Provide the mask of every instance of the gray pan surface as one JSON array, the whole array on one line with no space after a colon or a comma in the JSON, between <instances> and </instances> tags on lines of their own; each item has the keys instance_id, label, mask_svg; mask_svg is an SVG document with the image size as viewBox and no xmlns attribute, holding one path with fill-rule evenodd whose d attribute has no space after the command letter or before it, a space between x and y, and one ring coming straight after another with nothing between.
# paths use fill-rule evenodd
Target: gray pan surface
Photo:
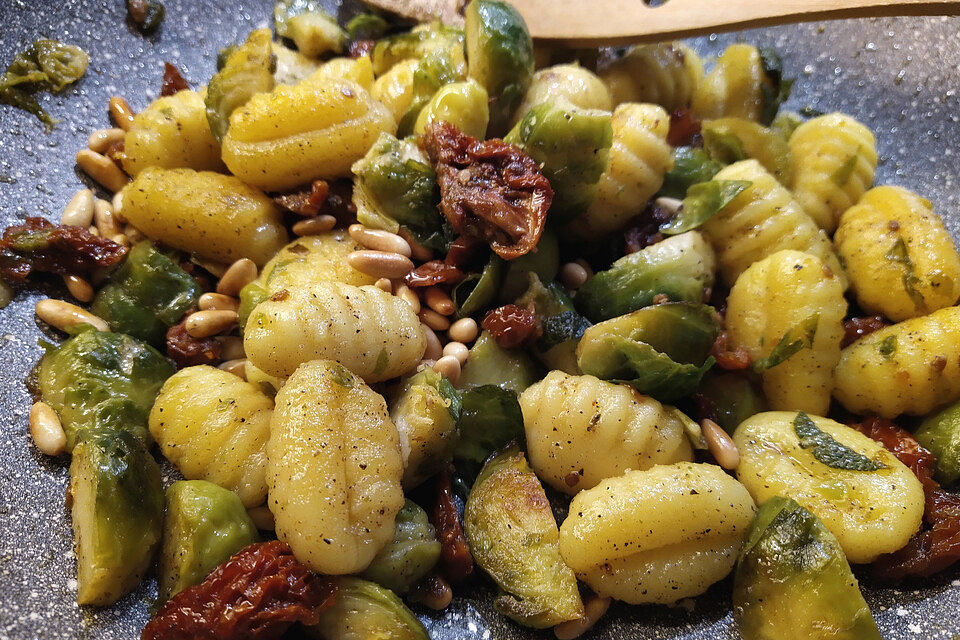
<instances>
[{"instance_id":1,"label":"gray pan surface","mask_svg":"<svg viewBox=\"0 0 960 640\"><path fill-rule=\"evenodd\" d=\"M122 93L137 110L157 95L164 60L175 63L195 86L211 77L218 49L244 36L253 28L269 25L269 0L166 0L167 17L159 33L145 39L127 24L123 0L0 0L0 61L5 66L14 53L39 37L51 37L83 46L93 58L85 79L61 96L44 100L45 107L63 122L50 135L28 114L0 105L0 221L6 226L34 214L57 220L70 195L88 179L76 170L73 158L92 131L109 125L105 106L110 95ZM777 48L783 54L787 75L798 78L788 107L847 111L866 123L877 135L881 158L876 181L905 186L929 197L956 239L960 237L960 124L960 18L910 18L808 24L699 39L695 44L704 54L714 54L736 39ZM127 639L138 638L157 588L149 580L115 606L100 610L77 607L69 515L64 505L68 460L45 458L31 445L26 426L30 397L23 381L42 352L37 342L43 335L31 309L43 295L63 295L51 290L21 292L10 306L0 312L0 640ZM693 640L737 638L729 611L729 583L725 581L703 596L675 608L614 606L589 637L640 640L682 638ZM955 570L922 585L893 589L864 584L865 595L886 638L960 638L960 571ZM553 638L552 633L525 631L502 618L492 608L490 588L482 581L460 593L444 617L419 611L435 640Z\"/></svg>"}]
</instances>

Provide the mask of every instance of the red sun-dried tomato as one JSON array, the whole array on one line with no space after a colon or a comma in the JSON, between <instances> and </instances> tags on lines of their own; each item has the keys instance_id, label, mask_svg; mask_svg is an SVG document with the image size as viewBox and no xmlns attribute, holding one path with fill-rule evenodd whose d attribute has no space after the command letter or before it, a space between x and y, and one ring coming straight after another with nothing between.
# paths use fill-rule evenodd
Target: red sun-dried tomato
<instances>
[{"instance_id":1,"label":"red sun-dried tomato","mask_svg":"<svg viewBox=\"0 0 960 640\"><path fill-rule=\"evenodd\" d=\"M507 349L516 348L529 343L539 338L541 330L537 316L534 311L512 304L508 304L492 310L485 315L481 324L484 330L489 331L499 346Z\"/></svg>"},{"instance_id":2,"label":"red sun-dried tomato","mask_svg":"<svg viewBox=\"0 0 960 640\"><path fill-rule=\"evenodd\" d=\"M273 201L282 208L305 217L314 217L318 215L330 192L330 185L325 180L315 180L308 186L297 191L281 194L273 197Z\"/></svg>"},{"instance_id":3,"label":"red sun-dried tomato","mask_svg":"<svg viewBox=\"0 0 960 640\"><path fill-rule=\"evenodd\" d=\"M445 263L463 270L479 269L482 268L486 253L486 245L482 240L465 236L460 236L450 244L444 260Z\"/></svg>"},{"instance_id":4,"label":"red sun-dried tomato","mask_svg":"<svg viewBox=\"0 0 960 640\"><path fill-rule=\"evenodd\" d=\"M715 359L719 367L725 370L734 371L747 369L751 364L751 360L749 354L746 349L740 346L731 349L729 343L729 335L727 331L721 331L718 335L711 349L711 354Z\"/></svg>"},{"instance_id":5,"label":"red sun-dried tomato","mask_svg":"<svg viewBox=\"0 0 960 640\"><path fill-rule=\"evenodd\" d=\"M844 330L844 336L841 345L842 349L848 346L857 340L888 325L880 315L868 317L856 317L845 320L843 324Z\"/></svg>"},{"instance_id":6,"label":"red sun-dried tomato","mask_svg":"<svg viewBox=\"0 0 960 640\"><path fill-rule=\"evenodd\" d=\"M405 283L412 288L433 286L439 284L446 284L450 285L458 283L463 279L464 275L462 271L456 267L439 260L432 260L416 268L407 274L404 278Z\"/></svg>"},{"instance_id":7,"label":"red sun-dried tomato","mask_svg":"<svg viewBox=\"0 0 960 640\"><path fill-rule=\"evenodd\" d=\"M33 271L60 274L84 275L98 267L109 267L119 263L127 252L125 247L109 239L93 235L85 227L54 225L40 217L28 217L24 224L7 227L0 238L0 278L11 283L22 283Z\"/></svg>"},{"instance_id":8,"label":"red sun-dried tomato","mask_svg":"<svg viewBox=\"0 0 960 640\"><path fill-rule=\"evenodd\" d=\"M167 356L176 363L178 368L199 365L215 365L221 361L222 353L222 343L213 337L203 338L196 338L187 333L185 326L185 320L169 328L166 334L165 344Z\"/></svg>"},{"instance_id":9,"label":"red sun-dried tomato","mask_svg":"<svg viewBox=\"0 0 960 640\"><path fill-rule=\"evenodd\" d=\"M164 71L160 95L165 96L173 95L182 90L189 89L189 84L176 66L168 62L164 62Z\"/></svg>"},{"instance_id":10,"label":"red sun-dried tomato","mask_svg":"<svg viewBox=\"0 0 960 640\"><path fill-rule=\"evenodd\" d=\"M663 224L671 219L672 215L668 210L652 203L641 215L633 219L623 234L623 251L625 255L637 252L664 239L660 229Z\"/></svg>"},{"instance_id":11,"label":"red sun-dried tomato","mask_svg":"<svg viewBox=\"0 0 960 640\"><path fill-rule=\"evenodd\" d=\"M312 574L307 567L296 559L287 544L279 541L270 541L247 546L213 571L202 583L183 590L167 601L143 630L141 640L268 640L278 638L296 621L310 626L317 624L320 612L333 604L337 584L330 579Z\"/></svg>"},{"instance_id":12,"label":"red sun-dried tomato","mask_svg":"<svg viewBox=\"0 0 960 640\"><path fill-rule=\"evenodd\" d=\"M927 577L942 571L960 560L960 496L945 492L933 478L935 467L935 459L932 453L921 446L911 434L888 420L879 418L870 418L859 423L849 425L883 445L914 473L923 485L925 496L924 525L910 540L905 547L893 553L881 556L871 565L872 573L877 579L885 581L897 581L912 577Z\"/></svg>"},{"instance_id":13,"label":"red sun-dried tomato","mask_svg":"<svg viewBox=\"0 0 960 640\"><path fill-rule=\"evenodd\" d=\"M436 503L430 517L431 524L435 527L438 539L441 544L441 567L446 578L454 583L462 581L472 574L474 566L472 556L463 529L452 490L452 474L449 465L436 476Z\"/></svg>"},{"instance_id":14,"label":"red sun-dried tomato","mask_svg":"<svg viewBox=\"0 0 960 640\"><path fill-rule=\"evenodd\" d=\"M675 147L684 146L702 146L701 128L701 123L688 108L681 107L674 110L670 115L670 123L667 140L670 145Z\"/></svg>"},{"instance_id":15,"label":"red sun-dried tomato","mask_svg":"<svg viewBox=\"0 0 960 640\"><path fill-rule=\"evenodd\" d=\"M421 139L421 144L436 167L441 194L441 209L454 230L461 234L485 240L499 256L508 260L522 256L536 247L544 227L547 213L553 198L553 190L536 162L517 147L498 139L480 141L465 134L448 122L439 122L429 126Z\"/></svg>"}]
</instances>

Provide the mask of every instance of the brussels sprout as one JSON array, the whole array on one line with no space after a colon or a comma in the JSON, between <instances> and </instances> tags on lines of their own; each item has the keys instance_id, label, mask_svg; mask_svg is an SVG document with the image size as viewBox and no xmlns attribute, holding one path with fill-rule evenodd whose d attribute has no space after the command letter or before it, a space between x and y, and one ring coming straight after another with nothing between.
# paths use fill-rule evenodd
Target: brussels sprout
<instances>
[{"instance_id":1,"label":"brussels sprout","mask_svg":"<svg viewBox=\"0 0 960 640\"><path fill-rule=\"evenodd\" d=\"M502 613L520 624L535 628L545 628L583 616L583 607L574 573L562 560L559 549L559 532L550 504L538 479L528 464L520 447L514 443L487 461L472 487L464 510L464 527L475 562L488 573L505 593L496 599L495 606Z\"/></svg>"},{"instance_id":2,"label":"brussels sprout","mask_svg":"<svg viewBox=\"0 0 960 640\"><path fill-rule=\"evenodd\" d=\"M577 308L588 318L594 321L606 320L650 305L657 294L664 294L674 301L702 302L706 289L713 286L716 260L713 250L698 232L693 231L672 237L625 256L614 262L610 269L596 274L578 291L575 301Z\"/></svg>"},{"instance_id":3,"label":"brussels sprout","mask_svg":"<svg viewBox=\"0 0 960 640\"><path fill-rule=\"evenodd\" d=\"M513 441L524 438L523 418L517 395L514 391L493 385L483 385L464 391L461 396L462 408L458 428L459 438L454 448L454 458L457 464L457 469L467 477L474 477L491 453Z\"/></svg>"},{"instance_id":4,"label":"brussels sprout","mask_svg":"<svg viewBox=\"0 0 960 640\"><path fill-rule=\"evenodd\" d=\"M275 58L272 54L271 35L269 29L259 29L250 33L245 43L232 50L226 58L222 68L210 79L205 100L207 116L211 131L217 140L221 142L229 126L230 115L238 108L246 104L254 94L271 91L274 87Z\"/></svg>"},{"instance_id":5,"label":"brussels sprout","mask_svg":"<svg viewBox=\"0 0 960 640\"><path fill-rule=\"evenodd\" d=\"M739 118L722 118L707 121L703 124L702 133L705 151L713 158L727 164L750 158L756 159L785 186L789 187L792 183L793 171L793 162L787 139L780 133L750 120Z\"/></svg>"},{"instance_id":6,"label":"brussels sprout","mask_svg":"<svg viewBox=\"0 0 960 640\"><path fill-rule=\"evenodd\" d=\"M935 477L942 485L950 485L960 479L960 402L924 420L914 434L918 442L933 453L936 458L936 466Z\"/></svg>"},{"instance_id":7,"label":"brussels sprout","mask_svg":"<svg viewBox=\"0 0 960 640\"><path fill-rule=\"evenodd\" d=\"M201 583L209 572L246 546L259 540L258 532L237 494L210 482L199 480L177 481L167 489L163 541L158 570L158 596L161 603L185 588Z\"/></svg>"},{"instance_id":8,"label":"brussels sprout","mask_svg":"<svg viewBox=\"0 0 960 640\"><path fill-rule=\"evenodd\" d=\"M314 58L328 52L341 53L348 35L340 28L335 19L324 11L318 2L311 0L276 0L274 7L274 18L275 30L278 36L292 40L303 55Z\"/></svg>"},{"instance_id":9,"label":"brussels sprout","mask_svg":"<svg viewBox=\"0 0 960 640\"><path fill-rule=\"evenodd\" d=\"M695 184L710 181L723 167L723 163L713 159L702 148L690 147L677 147L673 153L674 163L672 169L665 175L663 184L658 195L661 196L681 199L685 197L689 188Z\"/></svg>"},{"instance_id":10,"label":"brussels sprout","mask_svg":"<svg viewBox=\"0 0 960 640\"><path fill-rule=\"evenodd\" d=\"M163 493L159 467L141 441L128 432L112 430L86 432L74 450L70 471L70 490L73 498L72 515L78 570L77 602L82 605L109 605L133 589L149 567L161 539L163 514Z\"/></svg>"},{"instance_id":11,"label":"brussels sprout","mask_svg":"<svg viewBox=\"0 0 960 640\"><path fill-rule=\"evenodd\" d=\"M558 100L534 106L506 136L505 141L518 146L540 164L554 191L554 199L550 209L550 220L561 225L573 219L593 202L601 175L607 169L609 153L613 138L610 112L579 109L566 101Z\"/></svg>"},{"instance_id":12,"label":"brussels sprout","mask_svg":"<svg viewBox=\"0 0 960 640\"><path fill-rule=\"evenodd\" d=\"M770 125L770 130L780 137L783 141L789 141L794 131L805 121L796 113L788 111L784 111L779 113ZM825 115L821 113L817 115Z\"/></svg>"},{"instance_id":13,"label":"brussels sprout","mask_svg":"<svg viewBox=\"0 0 960 640\"><path fill-rule=\"evenodd\" d=\"M196 281L172 260L154 247L148 240L139 243L132 248L121 266L111 277L108 284L99 291L92 304L92 312L107 321L113 331L126 334L155 345L162 345L168 328L179 322L186 311L193 307L202 290Z\"/></svg>"},{"instance_id":14,"label":"brussels sprout","mask_svg":"<svg viewBox=\"0 0 960 640\"><path fill-rule=\"evenodd\" d=\"M777 496L764 502L757 513L735 571L733 600L734 618L744 640L784 640L797 638L842 640L880 640L880 634L837 539L811 512L790 499Z\"/></svg>"},{"instance_id":15,"label":"brussels sprout","mask_svg":"<svg viewBox=\"0 0 960 640\"><path fill-rule=\"evenodd\" d=\"M382 37L390 28L390 24L380 15L373 13L362 13L357 15L348 22L346 26L346 31L351 41L364 40L376 40Z\"/></svg>"},{"instance_id":16,"label":"brussels sprout","mask_svg":"<svg viewBox=\"0 0 960 640\"><path fill-rule=\"evenodd\" d=\"M537 316L543 333L532 348L533 354L551 370L561 370L572 375L580 374L576 358L576 348L582 335L591 323L576 312L570 298L559 284L550 281L545 287L535 273L528 272L528 289L514 302L519 306L533 309Z\"/></svg>"},{"instance_id":17,"label":"brussels sprout","mask_svg":"<svg viewBox=\"0 0 960 640\"><path fill-rule=\"evenodd\" d=\"M524 19L509 3L498 0L473 0L468 6L465 13L465 35L470 77L478 81L492 98L490 106L493 133L499 133L505 130L510 118L522 100L532 80L534 69L533 42Z\"/></svg>"},{"instance_id":18,"label":"brussels sprout","mask_svg":"<svg viewBox=\"0 0 960 640\"><path fill-rule=\"evenodd\" d=\"M524 293L529 284L529 273L536 274L541 282L552 282L558 274L560 265L559 242L555 233L549 228L545 228L534 250L517 258L507 262L507 269L500 291L499 300L504 303L512 301Z\"/></svg>"},{"instance_id":19,"label":"brussels sprout","mask_svg":"<svg viewBox=\"0 0 960 640\"><path fill-rule=\"evenodd\" d=\"M489 119L488 96L487 91L471 78L465 81L447 84L437 90L419 112L414 127L414 134L422 135L430 125L437 122L445 121L454 125L466 134L479 139L484 139Z\"/></svg>"},{"instance_id":20,"label":"brussels sprout","mask_svg":"<svg viewBox=\"0 0 960 640\"><path fill-rule=\"evenodd\" d=\"M70 84L80 79L85 73L89 63L89 55L78 47L62 43L55 40L44 39L35 41L24 51L16 54L5 72L0 78L0 102L26 111L34 115L50 129L58 122L46 113L32 93L43 90L59 93Z\"/></svg>"},{"instance_id":21,"label":"brussels sprout","mask_svg":"<svg viewBox=\"0 0 960 640\"><path fill-rule=\"evenodd\" d=\"M592 326L585 331L577 348L577 363L582 372L602 379L626 382L641 392L666 402L688 395L696 389L706 371L712 367L714 360L709 354L719 330L713 320L713 308L704 305L688 303L668 303L653 306Z\"/></svg>"},{"instance_id":22,"label":"brussels sprout","mask_svg":"<svg viewBox=\"0 0 960 640\"><path fill-rule=\"evenodd\" d=\"M689 187L680 209L674 217L659 228L664 235L677 235L698 228L724 208L753 183L749 181L737 180L711 180L707 182L694 184Z\"/></svg>"},{"instance_id":23,"label":"brussels sprout","mask_svg":"<svg viewBox=\"0 0 960 640\"><path fill-rule=\"evenodd\" d=\"M458 388L465 389L487 385L497 386L519 394L539 378L537 367L523 351L502 349L488 332L484 330L471 348L458 383Z\"/></svg>"},{"instance_id":24,"label":"brussels sprout","mask_svg":"<svg viewBox=\"0 0 960 640\"><path fill-rule=\"evenodd\" d=\"M768 407L762 391L745 376L735 373L718 373L710 372L703 379L698 392L709 404L712 411L712 418L726 431L732 434L739 424L755 414L767 411Z\"/></svg>"},{"instance_id":25,"label":"brussels sprout","mask_svg":"<svg viewBox=\"0 0 960 640\"><path fill-rule=\"evenodd\" d=\"M399 432L405 467L402 483L407 490L418 485L444 467L452 458L452 449L457 437L457 424L461 411L460 396L448 379L431 369L427 368L406 379L390 403L390 415Z\"/></svg>"},{"instance_id":26,"label":"brussels sprout","mask_svg":"<svg viewBox=\"0 0 960 640\"><path fill-rule=\"evenodd\" d=\"M162 355L150 346L123 334L99 332L90 328L81 331L56 348L50 348L39 364L38 384L44 401L51 405L60 417L67 439L67 450L72 451L82 433L114 430L129 431L140 441L149 444L150 438L147 428L148 415L159 391L165 380L174 373L174 368Z\"/></svg>"},{"instance_id":27,"label":"brussels sprout","mask_svg":"<svg viewBox=\"0 0 960 640\"><path fill-rule=\"evenodd\" d=\"M782 60L775 50L767 47L759 50L761 64L765 75L769 82L760 84L763 100L763 107L759 120L762 125L770 125L775 119L782 104L787 101L792 91L794 79L785 79L783 75Z\"/></svg>"},{"instance_id":28,"label":"brussels sprout","mask_svg":"<svg viewBox=\"0 0 960 640\"><path fill-rule=\"evenodd\" d=\"M502 290L501 283L503 278L504 262L500 257L491 252L489 259L483 270L480 274L470 274L459 283L453 287L452 298L457 307L456 318L462 318L471 316L489 308L496 298L498 290Z\"/></svg>"},{"instance_id":29,"label":"brussels sprout","mask_svg":"<svg viewBox=\"0 0 960 640\"><path fill-rule=\"evenodd\" d=\"M462 30L436 22L418 25L409 32L384 38L377 42L372 53L372 58L375 75L379 77L400 61L411 59L421 59L432 53L440 52L450 60L460 80L466 78L466 61L464 55L464 35Z\"/></svg>"},{"instance_id":30,"label":"brussels sprout","mask_svg":"<svg viewBox=\"0 0 960 640\"><path fill-rule=\"evenodd\" d=\"M365 579L370 580L397 593L405 593L434 567L440 559L441 545L437 540L434 528L430 523L426 512L419 505L407 499L404 506L396 516L396 528L393 539L377 554L371 563L359 576Z\"/></svg>"},{"instance_id":31,"label":"brussels sprout","mask_svg":"<svg viewBox=\"0 0 960 640\"><path fill-rule=\"evenodd\" d=\"M372 582L352 577L343 577L338 580L338 587L334 604L322 612L318 625L304 628L309 636L323 640L430 640L422 624L394 593Z\"/></svg>"},{"instance_id":32,"label":"brussels sprout","mask_svg":"<svg viewBox=\"0 0 960 640\"><path fill-rule=\"evenodd\" d=\"M319 69L319 64L299 52L284 46L274 41L271 46L271 50L275 58L274 80L276 85L294 85L313 75Z\"/></svg>"}]
</instances>

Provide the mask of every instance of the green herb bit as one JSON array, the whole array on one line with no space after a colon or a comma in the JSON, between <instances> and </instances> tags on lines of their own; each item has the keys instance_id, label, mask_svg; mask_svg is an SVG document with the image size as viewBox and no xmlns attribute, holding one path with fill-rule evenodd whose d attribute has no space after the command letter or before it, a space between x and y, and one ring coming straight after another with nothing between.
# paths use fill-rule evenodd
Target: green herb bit
<instances>
[{"instance_id":1,"label":"green herb bit","mask_svg":"<svg viewBox=\"0 0 960 640\"><path fill-rule=\"evenodd\" d=\"M762 372L781 364L803 349L811 347L819 322L820 314L816 313L810 316L786 332L768 356L753 362L753 370L758 373Z\"/></svg>"},{"instance_id":2,"label":"green herb bit","mask_svg":"<svg viewBox=\"0 0 960 640\"><path fill-rule=\"evenodd\" d=\"M844 162L831 176L831 180L838 186L842 187L848 182L851 177L856 166L861 147L858 146L857 150L847 158Z\"/></svg>"},{"instance_id":3,"label":"green herb bit","mask_svg":"<svg viewBox=\"0 0 960 640\"><path fill-rule=\"evenodd\" d=\"M716 126L714 127L705 127L702 133L704 144L704 148L710 157L725 164L729 164L749 158L741 139L726 126Z\"/></svg>"},{"instance_id":4,"label":"green herb bit","mask_svg":"<svg viewBox=\"0 0 960 640\"><path fill-rule=\"evenodd\" d=\"M853 471L875 471L887 467L838 442L832 436L821 430L804 412L799 412L793 422L795 432L800 440L800 446L804 449L809 449L816 460L832 468Z\"/></svg>"},{"instance_id":5,"label":"green herb bit","mask_svg":"<svg viewBox=\"0 0 960 640\"><path fill-rule=\"evenodd\" d=\"M905 242L901 236L896 241L884 256L887 260L901 265L904 273L902 279L905 291L918 310L924 313L928 313L928 308L918 287L921 281L916 275L915 271L915 267L909 255Z\"/></svg>"},{"instance_id":6,"label":"green herb bit","mask_svg":"<svg viewBox=\"0 0 960 640\"><path fill-rule=\"evenodd\" d=\"M896 352L897 346L897 340L896 335L890 335L880 342L878 348L878 352L885 357L888 358Z\"/></svg>"},{"instance_id":7,"label":"green herb bit","mask_svg":"<svg viewBox=\"0 0 960 640\"><path fill-rule=\"evenodd\" d=\"M710 180L712 181L692 185L687 192L687 196L683 199L682 206L676 215L666 223L660 227L660 231L667 235L675 235L698 228L728 205L741 193L753 183L749 181L733 180Z\"/></svg>"}]
</instances>

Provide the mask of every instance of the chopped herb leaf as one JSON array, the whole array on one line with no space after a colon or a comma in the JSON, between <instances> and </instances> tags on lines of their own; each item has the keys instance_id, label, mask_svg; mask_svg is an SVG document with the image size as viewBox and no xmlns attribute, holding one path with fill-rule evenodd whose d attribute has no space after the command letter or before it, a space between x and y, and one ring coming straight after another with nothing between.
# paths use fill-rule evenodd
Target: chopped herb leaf
<instances>
[{"instance_id":1,"label":"chopped herb leaf","mask_svg":"<svg viewBox=\"0 0 960 640\"><path fill-rule=\"evenodd\" d=\"M903 270L903 275L902 280L905 291L919 311L926 313L928 309L922 295L918 289L921 280L916 276L914 265L910 257L903 238L900 236L884 256L889 261L899 264Z\"/></svg>"},{"instance_id":2,"label":"chopped herb leaf","mask_svg":"<svg viewBox=\"0 0 960 640\"><path fill-rule=\"evenodd\" d=\"M800 446L804 449L809 449L816 460L832 468L853 471L874 471L887 467L838 442L832 436L821 430L804 412L799 412L794 421L794 430L800 440Z\"/></svg>"},{"instance_id":3,"label":"chopped herb leaf","mask_svg":"<svg viewBox=\"0 0 960 640\"><path fill-rule=\"evenodd\" d=\"M896 335L890 335L880 342L878 348L878 352L883 356L888 358L896 352L897 346L897 342Z\"/></svg>"},{"instance_id":4,"label":"chopped herb leaf","mask_svg":"<svg viewBox=\"0 0 960 640\"><path fill-rule=\"evenodd\" d=\"M858 146L857 150L847 158L844 162L831 176L831 180L837 185L842 187L848 182L856 166L859 153L860 153L860 147Z\"/></svg>"},{"instance_id":5,"label":"chopped herb leaf","mask_svg":"<svg viewBox=\"0 0 960 640\"><path fill-rule=\"evenodd\" d=\"M784 335L768 356L753 362L753 370L758 373L774 367L782 363L803 349L811 347L819 322L820 314L816 313L810 316L789 330Z\"/></svg>"},{"instance_id":6,"label":"chopped herb leaf","mask_svg":"<svg viewBox=\"0 0 960 640\"><path fill-rule=\"evenodd\" d=\"M710 180L712 181L692 185L687 192L687 196L683 199L682 206L674 217L660 227L660 231L667 235L674 235L686 232L697 228L723 209L752 183L748 181L734 180Z\"/></svg>"},{"instance_id":7,"label":"chopped herb leaf","mask_svg":"<svg viewBox=\"0 0 960 640\"><path fill-rule=\"evenodd\" d=\"M704 143L704 148L712 159L728 164L747 159L748 155L740 138L726 126L712 126L704 128L702 132Z\"/></svg>"}]
</instances>

